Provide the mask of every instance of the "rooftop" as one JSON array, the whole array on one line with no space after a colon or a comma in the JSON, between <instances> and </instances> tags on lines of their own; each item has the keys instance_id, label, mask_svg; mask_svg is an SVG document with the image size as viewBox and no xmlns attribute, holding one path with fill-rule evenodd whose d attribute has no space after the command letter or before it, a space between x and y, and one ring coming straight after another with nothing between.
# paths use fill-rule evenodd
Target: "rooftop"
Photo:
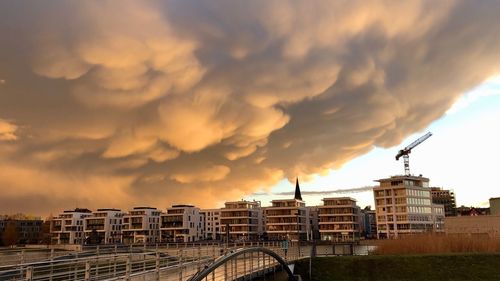
<instances>
[{"instance_id":1,"label":"rooftop","mask_svg":"<svg viewBox=\"0 0 500 281\"><path fill-rule=\"evenodd\" d=\"M395 176L391 176L390 178L386 178L375 180L373 181L378 182L382 182L396 180L412 180L429 181L429 178L424 177L420 175L421 176L416 176L410 175L412 176L401 175L397 175Z\"/></svg>"}]
</instances>

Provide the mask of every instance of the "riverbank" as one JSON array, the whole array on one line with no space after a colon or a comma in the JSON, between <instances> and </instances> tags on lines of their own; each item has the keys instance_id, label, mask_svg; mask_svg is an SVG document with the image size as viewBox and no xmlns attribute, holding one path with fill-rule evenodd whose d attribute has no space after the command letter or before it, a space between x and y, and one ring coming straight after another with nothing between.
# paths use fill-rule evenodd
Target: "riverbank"
<instances>
[{"instance_id":1,"label":"riverbank","mask_svg":"<svg viewBox=\"0 0 500 281\"><path fill-rule=\"evenodd\" d=\"M435 255L381 255L359 256L327 257L319 257L312 260L312 280L316 281L337 280L335 281L346 280L353 281L358 280L362 281L419 280L431 281L436 280L442 281L449 280L459 281L490 280L500 280L500 253L494 254L457 254ZM301 275L304 280L309 280L309 260L306 259L299 262L296 266L296 273Z\"/></svg>"}]
</instances>

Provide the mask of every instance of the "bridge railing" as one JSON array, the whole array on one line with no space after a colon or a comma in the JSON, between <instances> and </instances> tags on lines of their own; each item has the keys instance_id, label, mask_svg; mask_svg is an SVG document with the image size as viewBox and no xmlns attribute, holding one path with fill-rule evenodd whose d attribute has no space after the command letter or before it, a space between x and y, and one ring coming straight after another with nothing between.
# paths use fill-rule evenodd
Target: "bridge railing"
<instances>
[{"instance_id":1,"label":"bridge railing","mask_svg":"<svg viewBox=\"0 0 500 281\"><path fill-rule=\"evenodd\" d=\"M232 244L161 245L115 247L98 247L92 248L86 247L82 252L66 252L36 261L22 262L0 266L0 280L48 280L52 281L61 280L169 280L186 280L220 257L242 247L264 247L275 251L284 256L283 250L279 248L279 243L273 242ZM249 268L267 268L277 264L273 260L259 261L259 257L253 254L238 258L236 263L233 267L233 272L226 272L232 276L240 276L242 271L247 273ZM256 262L256 267L248 261L241 262L242 257ZM288 252L287 259L294 259L293 255Z\"/></svg>"},{"instance_id":2,"label":"bridge railing","mask_svg":"<svg viewBox=\"0 0 500 281\"><path fill-rule=\"evenodd\" d=\"M218 280L250 280L254 277L270 274L274 274L278 271L284 272L288 275L288 279L292 281L296 280L286 261L277 253L268 248L260 247L251 247L247 248L242 248L231 251L215 260L210 264L190 278L189 281Z\"/></svg>"}]
</instances>

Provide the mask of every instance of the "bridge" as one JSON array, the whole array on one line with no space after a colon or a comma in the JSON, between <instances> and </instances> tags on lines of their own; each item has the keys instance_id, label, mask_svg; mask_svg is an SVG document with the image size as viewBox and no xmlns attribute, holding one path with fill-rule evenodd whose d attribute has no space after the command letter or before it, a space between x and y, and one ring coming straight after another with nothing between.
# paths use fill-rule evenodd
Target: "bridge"
<instances>
[{"instance_id":1,"label":"bridge","mask_svg":"<svg viewBox=\"0 0 500 281\"><path fill-rule=\"evenodd\" d=\"M281 242L252 242L254 243L222 244L187 244L143 246L107 247L99 247L87 248L81 251L50 252L50 258L46 258L49 252L39 253L37 258L27 252L12 252L8 255L0 256L0 280L45 280L49 281L70 280L168 280L188 280L192 281L203 280L250 280L265 275L286 274L289 280L296 280L288 265L294 261L309 256L310 250L292 245L286 251L281 246Z\"/></svg>"}]
</instances>

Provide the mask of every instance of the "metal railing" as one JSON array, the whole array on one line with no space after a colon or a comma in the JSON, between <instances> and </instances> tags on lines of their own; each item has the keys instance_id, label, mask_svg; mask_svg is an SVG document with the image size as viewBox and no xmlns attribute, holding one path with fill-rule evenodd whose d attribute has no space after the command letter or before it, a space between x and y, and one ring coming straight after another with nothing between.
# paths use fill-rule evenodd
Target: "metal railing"
<instances>
[{"instance_id":1,"label":"metal railing","mask_svg":"<svg viewBox=\"0 0 500 281\"><path fill-rule=\"evenodd\" d=\"M48 257L42 256L43 258L37 261L25 261L19 262L19 258L6 260L17 262L10 264L5 261L0 267L0 280L46 280L50 281L69 280L169 280L187 280L219 258L240 248L257 247L262 247L273 250L279 256L289 260L298 258L298 254L291 251L285 253L278 242L244 242L246 243L222 244L214 243L186 244L148 245L84 247L83 251L69 251L58 253ZM225 267L234 270L222 275L218 271L212 275L212 280L227 280L222 277L230 276L238 279L242 273L248 273L250 269L260 270L275 271L278 264L275 259L269 260L252 254L244 257L246 261L242 262L243 257L236 258L233 266ZM22 253L26 255L27 251L15 253Z\"/></svg>"},{"instance_id":2,"label":"metal railing","mask_svg":"<svg viewBox=\"0 0 500 281\"><path fill-rule=\"evenodd\" d=\"M255 275L266 274L271 273L275 274L277 268L287 273L289 281L296 281L296 279L292 272L283 258L275 252L269 249L261 247L253 247L249 248L243 248L232 251L225 255L219 258L189 279L189 281L203 281L204 279L219 280L234 280L251 278ZM218 270L220 274L216 274Z\"/></svg>"}]
</instances>

